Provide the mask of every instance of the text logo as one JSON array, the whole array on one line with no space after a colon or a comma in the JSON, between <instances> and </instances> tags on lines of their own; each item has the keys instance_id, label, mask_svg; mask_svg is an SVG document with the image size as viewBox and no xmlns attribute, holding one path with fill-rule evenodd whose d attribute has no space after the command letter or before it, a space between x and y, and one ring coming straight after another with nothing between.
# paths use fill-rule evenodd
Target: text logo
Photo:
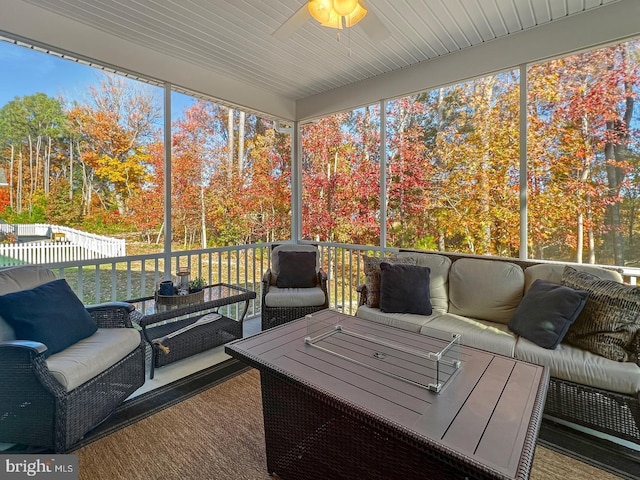
<instances>
[{"instance_id":1,"label":"text logo","mask_svg":"<svg viewBox=\"0 0 640 480\"><path fill-rule=\"evenodd\" d=\"M11 455L0 455L0 480L14 480L27 479L50 480L78 480L78 459L76 455L57 455L53 454L31 455Z\"/></svg>"}]
</instances>

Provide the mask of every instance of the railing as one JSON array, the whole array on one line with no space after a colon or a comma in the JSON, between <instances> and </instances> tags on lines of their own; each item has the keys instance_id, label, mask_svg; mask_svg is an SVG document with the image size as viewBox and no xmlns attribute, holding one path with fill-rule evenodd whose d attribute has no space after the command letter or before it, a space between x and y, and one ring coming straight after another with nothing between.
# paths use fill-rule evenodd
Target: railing
<instances>
[{"instance_id":1,"label":"railing","mask_svg":"<svg viewBox=\"0 0 640 480\"><path fill-rule=\"evenodd\" d=\"M47 224L17 224L13 225L1 224L0 231L4 233L12 233L18 237L45 237L54 241L36 241L25 243L0 244L0 266L18 265L23 263L44 264L77 261L92 259L126 256L126 245L124 240L87 233L67 227Z\"/></svg>"},{"instance_id":2,"label":"railing","mask_svg":"<svg viewBox=\"0 0 640 480\"><path fill-rule=\"evenodd\" d=\"M114 258L55 263L47 266L53 269L59 277L64 277L84 303L98 303L114 300L131 300L153 295L160 281L170 278L177 282L176 271L181 267L189 267L191 278L201 277L207 284L223 282L243 287L256 292L257 298L251 301L247 315L251 317L260 315L261 305L261 279L271 263L271 243L172 252L168 254L152 254ZM315 243L319 246L321 257L320 262L328 277L328 288L331 307L340 309L349 314L354 314L358 304L357 286L364 282L361 255L380 255L398 250L370 246L332 243ZM640 268L623 268L623 273L627 282L635 285L640 274ZM228 316L235 317L237 312L231 307L232 311L226 312Z\"/></svg>"}]
</instances>

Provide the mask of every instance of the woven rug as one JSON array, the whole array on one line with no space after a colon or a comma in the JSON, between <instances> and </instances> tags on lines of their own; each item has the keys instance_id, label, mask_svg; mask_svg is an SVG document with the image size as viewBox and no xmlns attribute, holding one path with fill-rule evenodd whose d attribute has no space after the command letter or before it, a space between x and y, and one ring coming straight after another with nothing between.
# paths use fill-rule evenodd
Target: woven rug
<instances>
[{"instance_id":1,"label":"woven rug","mask_svg":"<svg viewBox=\"0 0 640 480\"><path fill-rule=\"evenodd\" d=\"M268 480L273 478L267 475L259 375L257 371L251 369L183 401L86 445L75 452L79 458L79 480L174 480ZM560 453L538 445L531 478L535 480L614 479L619 477Z\"/></svg>"}]
</instances>

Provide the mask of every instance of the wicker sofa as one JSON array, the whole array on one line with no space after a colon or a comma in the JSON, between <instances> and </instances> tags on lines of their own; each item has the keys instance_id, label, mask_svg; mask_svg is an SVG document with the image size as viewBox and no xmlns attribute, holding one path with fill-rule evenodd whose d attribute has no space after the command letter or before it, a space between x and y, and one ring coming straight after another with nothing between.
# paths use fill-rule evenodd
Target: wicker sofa
<instances>
[{"instance_id":1,"label":"wicker sofa","mask_svg":"<svg viewBox=\"0 0 640 480\"><path fill-rule=\"evenodd\" d=\"M404 251L392 255L391 262L414 264L430 268L430 283L428 287L432 310L430 315L407 313L390 313L386 312L371 302L373 291L378 285L365 284L359 287L359 305L356 315L361 318L425 334L432 328L461 334L461 344L502 354L549 367L551 378L545 409L545 414L635 443L640 445L640 366L636 363L640 352L638 332L633 346L635 353L626 361L614 361L565 342L552 349L542 347L510 330L509 323L525 295L538 278L554 284L561 284L565 265L530 261L440 253ZM586 271L602 279L622 282L622 276L616 271L585 265L575 265L575 271Z\"/></svg>"},{"instance_id":2,"label":"wicker sofa","mask_svg":"<svg viewBox=\"0 0 640 480\"><path fill-rule=\"evenodd\" d=\"M145 382L144 344L138 331L133 328L129 315L133 308L129 303L115 302L85 307L99 328L89 337L80 340L61 351L48 355L48 346L36 341L16 339L16 333L6 320L0 317L0 428L0 441L60 453L70 451L82 437L112 413L119 404ZM15 292L30 292L56 281L55 275L48 269L36 265L0 269L0 294L8 298ZM55 324L57 316L50 318L52 330L61 328ZM0 311L0 315L7 315L7 309Z\"/></svg>"}]
</instances>

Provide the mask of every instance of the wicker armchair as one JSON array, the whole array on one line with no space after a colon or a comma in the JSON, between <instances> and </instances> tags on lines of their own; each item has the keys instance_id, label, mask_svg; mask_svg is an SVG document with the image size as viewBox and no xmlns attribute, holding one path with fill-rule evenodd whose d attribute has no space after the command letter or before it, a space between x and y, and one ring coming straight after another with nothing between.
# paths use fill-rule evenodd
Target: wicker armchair
<instances>
[{"instance_id":1,"label":"wicker armchair","mask_svg":"<svg viewBox=\"0 0 640 480\"><path fill-rule=\"evenodd\" d=\"M20 340L0 341L0 441L59 453L68 452L88 432L110 415L129 395L145 382L144 344L141 339L136 347L134 335L127 334L129 343L135 347L109 367L78 386L69 390L56 378L50 369L52 358L66 354L64 350L45 359L46 346L39 342ZM68 348L76 357L81 356L78 349L84 348L85 354L96 338L113 338L114 343L122 337L116 329L133 327L129 316L134 306L121 302L114 302L86 307L98 326L97 337L82 345L83 340ZM40 267L16 267L33 270L35 276L30 286L20 289L8 287L10 291L26 290L51 280L52 273ZM6 288L10 281L0 282ZM105 337L98 335L103 330ZM8 270L0 270L1 275Z\"/></svg>"},{"instance_id":2,"label":"wicker armchair","mask_svg":"<svg viewBox=\"0 0 640 480\"><path fill-rule=\"evenodd\" d=\"M299 318L329 307L329 297L327 289L327 275L319 266L319 252L317 247L313 245L282 244L274 247L272 251L271 262L271 268L265 272L262 281L261 315L263 331ZM279 270L278 254L282 251L297 252L316 252L316 285L309 288L278 288L277 283L277 277Z\"/></svg>"}]
</instances>

